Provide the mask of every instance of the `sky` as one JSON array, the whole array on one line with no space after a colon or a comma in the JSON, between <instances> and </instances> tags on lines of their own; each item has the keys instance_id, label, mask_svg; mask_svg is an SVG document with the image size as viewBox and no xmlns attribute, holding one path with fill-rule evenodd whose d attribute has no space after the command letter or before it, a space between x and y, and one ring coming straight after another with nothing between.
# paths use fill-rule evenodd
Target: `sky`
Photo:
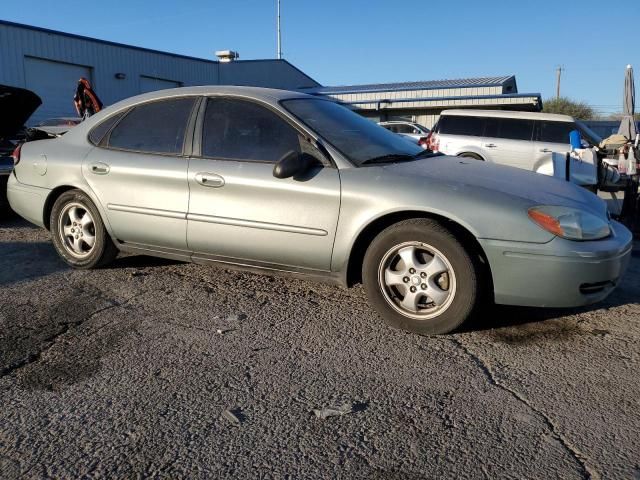
<instances>
[{"instance_id":1,"label":"sky","mask_svg":"<svg viewBox=\"0 0 640 480\"><path fill-rule=\"evenodd\" d=\"M451 0L442 2L413 0L281 0L283 57L323 85L339 85L515 75L520 93L541 93L544 100L555 95L556 68L562 66L561 94L591 104L602 115L621 111L624 74L626 64L633 64L640 82L640 0L510 0ZM230 49L239 51L241 59L276 58L276 0L101 0L81 0L16 2L1 0L0 19L160 50L213 59L215 50ZM629 37L625 43L619 39L622 34Z\"/></svg>"}]
</instances>

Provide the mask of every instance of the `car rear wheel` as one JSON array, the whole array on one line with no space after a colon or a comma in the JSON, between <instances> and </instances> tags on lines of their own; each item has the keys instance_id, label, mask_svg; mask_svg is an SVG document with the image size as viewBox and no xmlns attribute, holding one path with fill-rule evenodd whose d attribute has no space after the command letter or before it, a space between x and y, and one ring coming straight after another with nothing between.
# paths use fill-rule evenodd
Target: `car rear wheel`
<instances>
[{"instance_id":1,"label":"car rear wheel","mask_svg":"<svg viewBox=\"0 0 640 480\"><path fill-rule=\"evenodd\" d=\"M98 210L88 196L79 190L69 190L56 199L51 212L50 220L51 232L55 248L64 261L75 268L88 269L108 264L117 256L118 251L105 228Z\"/></svg>"},{"instance_id":2,"label":"car rear wheel","mask_svg":"<svg viewBox=\"0 0 640 480\"><path fill-rule=\"evenodd\" d=\"M427 219L411 219L392 225L379 234L370 245L365 255L363 267L363 282L370 301L386 322L396 327L423 335L448 333L460 326L471 314L478 303L479 281L478 270L466 249L450 232L437 222Z\"/></svg>"}]
</instances>

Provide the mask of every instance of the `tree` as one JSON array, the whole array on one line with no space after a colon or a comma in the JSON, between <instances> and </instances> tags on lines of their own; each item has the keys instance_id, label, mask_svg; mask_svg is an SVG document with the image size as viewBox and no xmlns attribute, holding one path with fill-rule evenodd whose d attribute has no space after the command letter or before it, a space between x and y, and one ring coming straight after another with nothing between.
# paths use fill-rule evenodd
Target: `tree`
<instances>
[{"instance_id":1,"label":"tree","mask_svg":"<svg viewBox=\"0 0 640 480\"><path fill-rule=\"evenodd\" d=\"M575 101L565 97L546 99L543 104L543 113L552 113L568 115L578 119L592 119L596 116L593 108L586 103Z\"/></svg>"}]
</instances>

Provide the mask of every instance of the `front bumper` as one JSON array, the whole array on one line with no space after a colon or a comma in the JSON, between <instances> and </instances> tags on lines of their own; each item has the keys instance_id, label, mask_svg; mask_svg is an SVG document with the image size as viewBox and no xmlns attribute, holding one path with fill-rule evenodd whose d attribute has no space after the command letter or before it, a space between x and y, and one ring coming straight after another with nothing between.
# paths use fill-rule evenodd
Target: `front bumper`
<instances>
[{"instance_id":1,"label":"front bumper","mask_svg":"<svg viewBox=\"0 0 640 480\"><path fill-rule=\"evenodd\" d=\"M18 214L30 222L39 226L44 227L43 216L45 202L51 190L43 188L26 185L19 182L13 174L8 177L7 192L8 201L12 209Z\"/></svg>"},{"instance_id":2,"label":"front bumper","mask_svg":"<svg viewBox=\"0 0 640 480\"><path fill-rule=\"evenodd\" d=\"M499 304L542 307L576 307L601 301L614 290L625 271L631 257L632 243L632 234L623 225L612 221L612 235L604 240L581 242L570 241L557 237L545 244L539 244L480 239L479 241L487 257L493 277L495 302Z\"/></svg>"}]
</instances>

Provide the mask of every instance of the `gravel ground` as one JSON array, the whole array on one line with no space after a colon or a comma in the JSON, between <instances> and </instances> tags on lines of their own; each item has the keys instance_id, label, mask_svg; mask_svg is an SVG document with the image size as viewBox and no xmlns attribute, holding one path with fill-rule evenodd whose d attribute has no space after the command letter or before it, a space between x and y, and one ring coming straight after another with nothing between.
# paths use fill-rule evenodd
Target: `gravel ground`
<instances>
[{"instance_id":1,"label":"gravel ground","mask_svg":"<svg viewBox=\"0 0 640 480\"><path fill-rule=\"evenodd\" d=\"M0 225L0 478L156 477L165 478L533 478L640 478L640 384L638 373L640 349L640 257L637 250L622 285L606 302L587 309L563 311L496 307L457 335L421 337L386 327L369 308L362 288L348 290L296 280L237 272L136 256L119 258L111 267L96 271L71 271L56 257L47 232L11 218Z\"/></svg>"}]
</instances>

